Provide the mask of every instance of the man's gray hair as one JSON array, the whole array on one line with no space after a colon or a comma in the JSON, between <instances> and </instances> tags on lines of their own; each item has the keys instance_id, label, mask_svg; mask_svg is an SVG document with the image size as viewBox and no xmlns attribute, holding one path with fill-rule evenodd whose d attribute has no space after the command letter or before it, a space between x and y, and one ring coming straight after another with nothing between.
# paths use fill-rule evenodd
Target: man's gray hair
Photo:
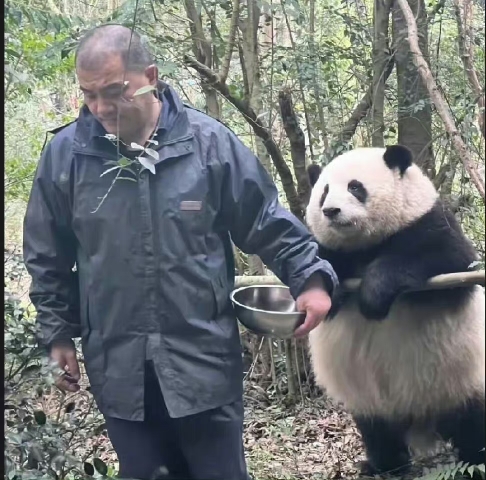
<instances>
[{"instance_id":1,"label":"man's gray hair","mask_svg":"<svg viewBox=\"0 0 486 480\"><path fill-rule=\"evenodd\" d=\"M75 58L76 68L90 71L99 69L106 60L107 56L116 54L120 56L127 71L143 72L146 68L154 63L154 58L139 34L131 29L122 25L116 24L105 24L91 29L86 32L79 41L75 54Z\"/></svg>"}]
</instances>

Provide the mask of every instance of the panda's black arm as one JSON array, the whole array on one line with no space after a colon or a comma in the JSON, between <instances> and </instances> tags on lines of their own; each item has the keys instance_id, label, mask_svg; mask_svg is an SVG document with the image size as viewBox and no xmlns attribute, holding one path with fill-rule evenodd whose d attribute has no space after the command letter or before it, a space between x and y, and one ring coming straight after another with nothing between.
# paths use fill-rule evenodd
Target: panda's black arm
<instances>
[{"instance_id":1,"label":"panda's black arm","mask_svg":"<svg viewBox=\"0 0 486 480\"><path fill-rule=\"evenodd\" d=\"M397 296L408 290L417 290L424 286L428 279L439 274L452 273L466 271L471 263L478 259L473 246L463 234L453 215L443 209L439 202L431 211L411 226L395 235L386 243L378 256L370 263L366 269L359 294L361 311L369 319L381 319L385 318Z\"/></svg>"},{"instance_id":2,"label":"panda's black arm","mask_svg":"<svg viewBox=\"0 0 486 480\"><path fill-rule=\"evenodd\" d=\"M359 267L363 265L367 265L376 254L374 250L357 251L347 252L332 250L319 245L318 255L321 258L328 261L333 268L337 275L339 280L339 284L335 289L332 296L332 305L327 317L328 320L334 318L348 297L350 293L345 291L343 287L343 281L347 279L359 277Z\"/></svg>"},{"instance_id":3,"label":"panda's black arm","mask_svg":"<svg viewBox=\"0 0 486 480\"><path fill-rule=\"evenodd\" d=\"M326 260L330 263L337 275L340 283L349 278L355 278L359 276L358 272L360 266L368 264L376 255L375 250L357 251L350 251L350 252L331 250L319 245L318 254L320 258Z\"/></svg>"}]
</instances>

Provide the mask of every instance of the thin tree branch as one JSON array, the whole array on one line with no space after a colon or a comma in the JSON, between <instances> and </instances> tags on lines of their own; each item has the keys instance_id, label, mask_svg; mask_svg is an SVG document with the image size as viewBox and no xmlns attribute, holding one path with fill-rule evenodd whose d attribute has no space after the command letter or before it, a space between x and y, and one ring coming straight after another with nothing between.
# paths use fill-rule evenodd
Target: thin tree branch
<instances>
[{"instance_id":1,"label":"thin tree branch","mask_svg":"<svg viewBox=\"0 0 486 480\"><path fill-rule=\"evenodd\" d=\"M299 124L298 119L293 106L291 93L288 88L279 92L279 101L280 111L284 128L287 136L290 142L291 150L291 155L295 176L297 180L297 187L299 196L302 204L307 205L311 190L306 171L305 158L306 150L304 133Z\"/></svg>"},{"instance_id":2,"label":"thin tree branch","mask_svg":"<svg viewBox=\"0 0 486 480\"><path fill-rule=\"evenodd\" d=\"M471 179L481 196L484 203L485 199L485 187L484 182L480 177L478 170L470 156L468 149L461 136L456 126L444 99L440 92L428 65L423 56L418 43L418 31L416 22L407 0L397 0L406 20L408 29L408 40L413 57L413 62L416 67L443 122L446 130L450 136L453 145Z\"/></svg>"},{"instance_id":3,"label":"thin tree branch","mask_svg":"<svg viewBox=\"0 0 486 480\"><path fill-rule=\"evenodd\" d=\"M220 77L214 72L203 64L185 54L183 61L187 66L197 71L201 77L205 79L207 83L219 92L243 114L246 120L251 126L258 137L261 138L271 158L280 177L282 184L291 212L302 221L304 217L304 210L295 187L291 171L285 161L279 148L275 142L268 129L264 126L248 103L233 96L230 92L227 85L221 82Z\"/></svg>"},{"instance_id":4,"label":"thin tree branch","mask_svg":"<svg viewBox=\"0 0 486 480\"><path fill-rule=\"evenodd\" d=\"M304 114L308 133L309 143L309 147L312 161L314 161L315 156L314 156L312 136L311 126L306 103L305 95L300 62L298 60L296 45L293 36L289 20L287 14L285 6L285 0L280 0L281 5L286 24L288 30L289 36L294 53L298 75L299 84L302 97L302 101L304 110ZM320 99L315 99L318 101Z\"/></svg>"},{"instance_id":5,"label":"thin tree branch","mask_svg":"<svg viewBox=\"0 0 486 480\"><path fill-rule=\"evenodd\" d=\"M331 155L335 153L339 145L346 145L351 139L355 133L360 122L367 114L372 105L373 93L373 85L370 85L364 96L355 108L341 131L337 136L331 147ZM389 57L384 74L384 81L385 83L393 71L394 63L394 55Z\"/></svg>"},{"instance_id":6,"label":"thin tree branch","mask_svg":"<svg viewBox=\"0 0 486 480\"><path fill-rule=\"evenodd\" d=\"M485 124L485 99L484 90L481 86L474 65L474 61L472 43L473 40L470 25L472 10L472 5L470 0L454 0L454 8L457 21L458 31L458 40L459 50L466 74L473 92L476 99L479 110L478 117L478 122L482 136L486 139Z\"/></svg>"},{"instance_id":7,"label":"thin tree branch","mask_svg":"<svg viewBox=\"0 0 486 480\"><path fill-rule=\"evenodd\" d=\"M239 16L240 4L240 0L233 0L233 9L230 27L227 44L226 53L224 58L222 64L220 75L221 82L225 83L228 76L232 56L235 44L236 34L238 24Z\"/></svg>"}]
</instances>

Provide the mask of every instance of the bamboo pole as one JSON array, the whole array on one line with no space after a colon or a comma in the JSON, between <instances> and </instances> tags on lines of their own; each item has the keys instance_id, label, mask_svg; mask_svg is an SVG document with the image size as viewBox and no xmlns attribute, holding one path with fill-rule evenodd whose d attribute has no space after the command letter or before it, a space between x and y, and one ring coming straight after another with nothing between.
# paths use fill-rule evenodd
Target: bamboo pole
<instances>
[{"instance_id":1,"label":"bamboo pole","mask_svg":"<svg viewBox=\"0 0 486 480\"><path fill-rule=\"evenodd\" d=\"M476 271L444 274L430 278L422 290L437 290L475 285L485 286L485 270ZM281 281L274 275L268 276L237 276L235 279L235 288L247 286L270 285L283 285ZM345 291L354 292L358 290L362 280L358 278L352 278L344 281L342 285Z\"/></svg>"}]
</instances>

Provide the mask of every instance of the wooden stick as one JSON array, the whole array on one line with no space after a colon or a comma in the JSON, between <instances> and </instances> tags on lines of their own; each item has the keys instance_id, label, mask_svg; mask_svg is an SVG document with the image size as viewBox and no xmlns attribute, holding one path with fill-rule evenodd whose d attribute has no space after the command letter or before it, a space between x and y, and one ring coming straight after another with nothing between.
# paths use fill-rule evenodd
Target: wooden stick
<instances>
[{"instance_id":1,"label":"wooden stick","mask_svg":"<svg viewBox=\"0 0 486 480\"><path fill-rule=\"evenodd\" d=\"M444 274L430 278L422 290L436 290L476 285L485 286L485 270L476 271ZM283 285L281 281L275 276L271 275L269 276L237 276L235 279L235 289L246 286L269 285ZM362 280L358 278L354 278L343 281L343 286L346 291L355 292L359 289Z\"/></svg>"}]
</instances>

